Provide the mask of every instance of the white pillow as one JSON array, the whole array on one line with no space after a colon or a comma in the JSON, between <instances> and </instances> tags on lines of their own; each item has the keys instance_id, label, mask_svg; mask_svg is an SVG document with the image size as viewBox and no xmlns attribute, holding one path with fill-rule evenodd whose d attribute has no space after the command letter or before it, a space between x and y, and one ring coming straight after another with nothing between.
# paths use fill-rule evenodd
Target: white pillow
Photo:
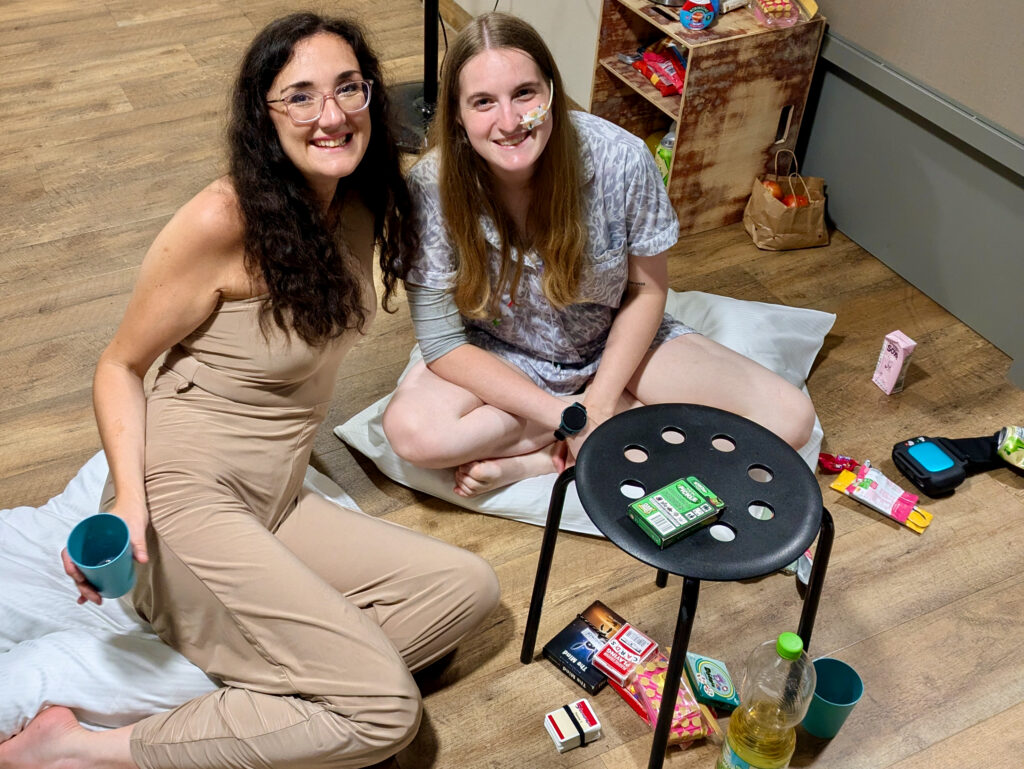
<instances>
[{"instance_id":1,"label":"white pillow","mask_svg":"<svg viewBox=\"0 0 1024 769\"><path fill-rule=\"evenodd\" d=\"M804 382L827 333L835 322L835 314L808 309L734 299L701 292L681 292L669 291L667 312L705 335L778 373L793 384L807 392ZM381 426L381 417L390 398L390 393L334 429L335 435L371 460L381 472L398 483L443 499L464 508L541 526L545 525L550 492L557 474L534 477L491 492L467 499L455 494L453 471L418 468L397 457L391 449ZM569 485L566 496L560 529L600 536L579 502L574 485ZM817 417L811 439L799 452L811 469L815 468L823 434ZM410 355L409 363L399 379L421 358L417 344Z\"/></svg>"},{"instance_id":2,"label":"white pillow","mask_svg":"<svg viewBox=\"0 0 1024 769\"><path fill-rule=\"evenodd\" d=\"M103 451L93 456L61 493L39 508L22 507L0 510L0 696L0 743L21 730L43 708L54 704L70 707L86 728L118 727L171 708L215 689L218 684L156 636L150 625L140 618L127 599L105 600L102 605L76 603L77 594L62 568L59 554L72 527L80 520L97 511L108 469ZM356 511L355 502L329 479L312 468L307 468L305 487Z\"/></svg>"}]
</instances>

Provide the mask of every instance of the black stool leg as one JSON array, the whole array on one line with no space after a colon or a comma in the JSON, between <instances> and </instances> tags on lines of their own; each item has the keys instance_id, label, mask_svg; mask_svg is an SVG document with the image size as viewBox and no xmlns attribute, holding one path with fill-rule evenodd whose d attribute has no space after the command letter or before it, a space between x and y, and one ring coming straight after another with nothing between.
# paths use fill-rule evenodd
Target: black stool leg
<instances>
[{"instance_id":1,"label":"black stool leg","mask_svg":"<svg viewBox=\"0 0 1024 769\"><path fill-rule=\"evenodd\" d=\"M549 508L525 630L520 660L524 665L532 662L536 641L536 637L552 559L564 504L564 498L568 484L575 479L575 465L564 470L555 481L549 504Z\"/></svg>"},{"instance_id":2,"label":"black stool leg","mask_svg":"<svg viewBox=\"0 0 1024 769\"><path fill-rule=\"evenodd\" d=\"M834 523L829 511L822 507L822 520L817 547L815 551L808 587L801 615L798 634L803 641L804 649L808 650L821 592L830 556L834 538Z\"/></svg>"},{"instance_id":3,"label":"black stool leg","mask_svg":"<svg viewBox=\"0 0 1024 769\"><path fill-rule=\"evenodd\" d=\"M668 572L664 570L658 569L656 576L656 586L660 588L664 588L667 584Z\"/></svg>"},{"instance_id":4,"label":"black stool leg","mask_svg":"<svg viewBox=\"0 0 1024 769\"><path fill-rule=\"evenodd\" d=\"M661 769L663 762L683 669L699 593L700 580L684 577L682 593L678 617L662 695L662 704L660 708L648 765L648 769Z\"/></svg>"}]
</instances>

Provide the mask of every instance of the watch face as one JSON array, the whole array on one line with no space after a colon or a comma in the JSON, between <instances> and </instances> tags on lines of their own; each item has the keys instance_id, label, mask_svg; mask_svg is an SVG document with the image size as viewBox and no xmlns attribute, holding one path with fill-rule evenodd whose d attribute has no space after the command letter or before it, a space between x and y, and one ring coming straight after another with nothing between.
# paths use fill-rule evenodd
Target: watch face
<instances>
[{"instance_id":1,"label":"watch face","mask_svg":"<svg viewBox=\"0 0 1024 769\"><path fill-rule=\"evenodd\" d=\"M562 416L562 422L566 429L574 433L581 431L586 426L587 416L585 409L578 404L572 404L563 411Z\"/></svg>"}]
</instances>

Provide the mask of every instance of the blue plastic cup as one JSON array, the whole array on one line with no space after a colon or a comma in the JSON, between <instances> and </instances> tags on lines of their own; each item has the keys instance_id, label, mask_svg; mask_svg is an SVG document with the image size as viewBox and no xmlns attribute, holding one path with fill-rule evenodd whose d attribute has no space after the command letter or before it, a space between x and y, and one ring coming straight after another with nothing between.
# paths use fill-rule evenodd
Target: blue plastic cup
<instances>
[{"instance_id":1,"label":"blue plastic cup","mask_svg":"<svg viewBox=\"0 0 1024 769\"><path fill-rule=\"evenodd\" d=\"M81 521L72 530L67 541L67 550L71 560L104 598L117 598L129 592L135 584L135 573L128 526L120 516L100 512Z\"/></svg>"},{"instance_id":2,"label":"blue plastic cup","mask_svg":"<svg viewBox=\"0 0 1024 769\"><path fill-rule=\"evenodd\" d=\"M828 739L835 737L848 716L863 694L864 688L862 680L855 670L845 662L831 658L821 658L814 661L816 676L816 685L812 700L802 724L805 730L813 736Z\"/></svg>"}]
</instances>

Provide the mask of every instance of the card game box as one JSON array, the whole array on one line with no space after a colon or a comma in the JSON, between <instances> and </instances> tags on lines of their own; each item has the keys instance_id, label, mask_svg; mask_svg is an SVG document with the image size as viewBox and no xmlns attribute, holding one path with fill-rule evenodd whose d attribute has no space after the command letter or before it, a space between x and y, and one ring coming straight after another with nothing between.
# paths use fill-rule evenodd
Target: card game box
<instances>
[{"instance_id":1,"label":"card game box","mask_svg":"<svg viewBox=\"0 0 1024 769\"><path fill-rule=\"evenodd\" d=\"M594 657L610 637L625 624L625 620L599 601L595 601L549 641L543 646L543 655L590 694L597 693L607 684L607 678L593 663Z\"/></svg>"},{"instance_id":2,"label":"card game box","mask_svg":"<svg viewBox=\"0 0 1024 769\"><path fill-rule=\"evenodd\" d=\"M598 651L594 658L594 665L610 679L622 687L631 680L638 665L646 660L656 652L658 647L656 642L627 623L619 628L616 632Z\"/></svg>"},{"instance_id":3,"label":"card game box","mask_svg":"<svg viewBox=\"0 0 1024 769\"><path fill-rule=\"evenodd\" d=\"M544 721L546 729L560 753L590 743L602 736L601 725L587 699L580 699L547 714Z\"/></svg>"},{"instance_id":4,"label":"card game box","mask_svg":"<svg viewBox=\"0 0 1024 769\"><path fill-rule=\"evenodd\" d=\"M629 516L659 547L664 548L696 530L717 520L726 504L694 475L687 478L681 478L630 504Z\"/></svg>"},{"instance_id":5,"label":"card game box","mask_svg":"<svg viewBox=\"0 0 1024 769\"><path fill-rule=\"evenodd\" d=\"M685 669L693 691L699 703L724 711L731 711L739 706L740 702L736 687L724 662L714 659L704 657L688 651L685 660Z\"/></svg>"}]
</instances>

